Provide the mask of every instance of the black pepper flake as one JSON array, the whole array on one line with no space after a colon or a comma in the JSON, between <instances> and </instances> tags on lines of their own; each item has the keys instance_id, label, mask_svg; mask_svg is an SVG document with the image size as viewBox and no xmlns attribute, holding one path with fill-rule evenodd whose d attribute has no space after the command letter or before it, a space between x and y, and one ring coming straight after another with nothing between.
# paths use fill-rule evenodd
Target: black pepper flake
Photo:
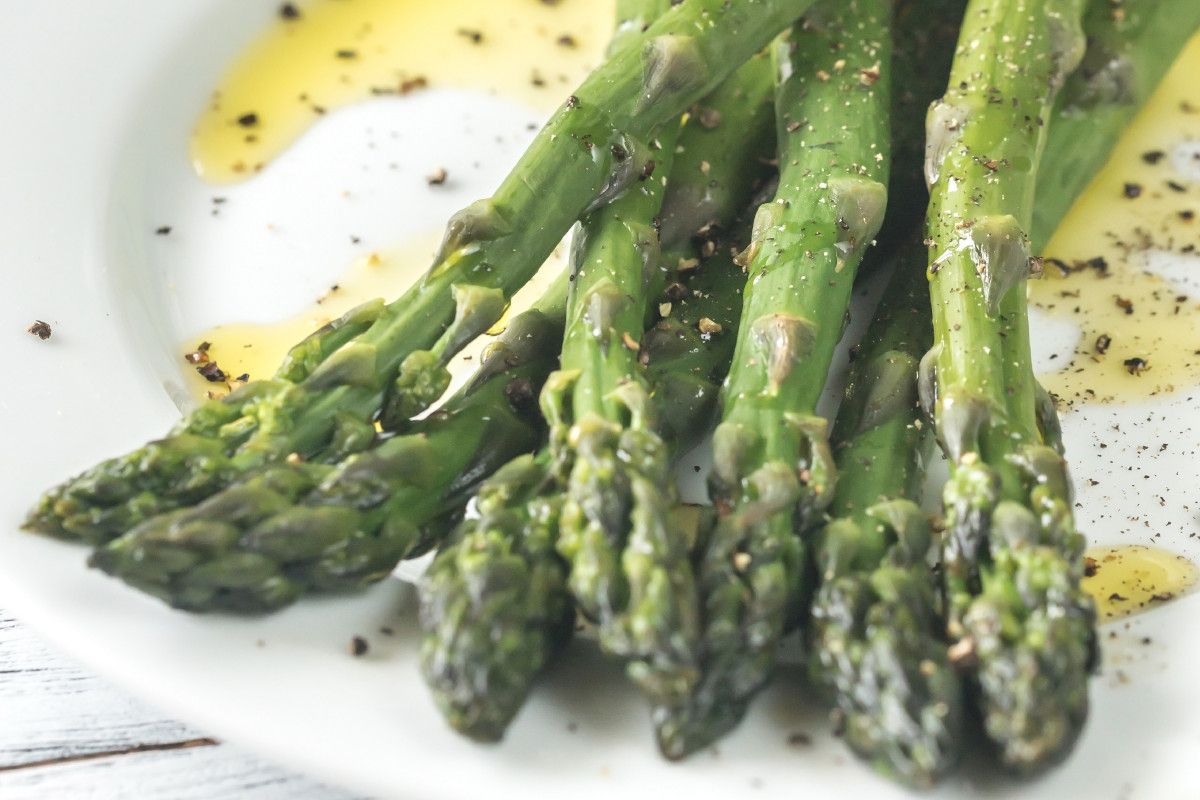
<instances>
[{"instance_id":1,"label":"black pepper flake","mask_svg":"<svg viewBox=\"0 0 1200 800\"><path fill-rule=\"evenodd\" d=\"M159 236L166 236L170 235L173 229L171 226L161 226L155 229L155 234Z\"/></svg>"},{"instance_id":2,"label":"black pepper flake","mask_svg":"<svg viewBox=\"0 0 1200 800\"><path fill-rule=\"evenodd\" d=\"M569 34L562 34L556 40L558 45L563 47L574 48L577 44L575 38Z\"/></svg>"},{"instance_id":3,"label":"black pepper flake","mask_svg":"<svg viewBox=\"0 0 1200 800\"><path fill-rule=\"evenodd\" d=\"M1158 150L1151 150L1153 151L1148 151L1142 154L1142 160L1146 163L1152 165L1159 163L1166 155L1164 151Z\"/></svg>"},{"instance_id":4,"label":"black pepper flake","mask_svg":"<svg viewBox=\"0 0 1200 800\"><path fill-rule=\"evenodd\" d=\"M40 320L36 320L26 328L27 332L43 341L48 340L52 335L52 328L47 322Z\"/></svg>"},{"instance_id":5,"label":"black pepper flake","mask_svg":"<svg viewBox=\"0 0 1200 800\"><path fill-rule=\"evenodd\" d=\"M1132 315L1134 312L1134 303L1130 299L1118 296L1117 295L1114 299L1115 304L1124 311L1125 315Z\"/></svg>"},{"instance_id":6,"label":"black pepper flake","mask_svg":"<svg viewBox=\"0 0 1200 800\"><path fill-rule=\"evenodd\" d=\"M358 52L353 49L340 49L335 52L336 58L344 60L353 60L358 58Z\"/></svg>"},{"instance_id":7,"label":"black pepper flake","mask_svg":"<svg viewBox=\"0 0 1200 800\"><path fill-rule=\"evenodd\" d=\"M350 652L355 657L361 657L367 654L369 650L369 644L368 640L361 636L354 636L351 641L350 646Z\"/></svg>"},{"instance_id":8,"label":"black pepper flake","mask_svg":"<svg viewBox=\"0 0 1200 800\"><path fill-rule=\"evenodd\" d=\"M255 127L259 124L260 120L256 112L248 112L238 117L236 121L239 126L247 128L251 128Z\"/></svg>"},{"instance_id":9,"label":"black pepper flake","mask_svg":"<svg viewBox=\"0 0 1200 800\"><path fill-rule=\"evenodd\" d=\"M226 381L227 375L219 367L216 361L209 361L196 368L197 372L208 381L214 383L218 383Z\"/></svg>"},{"instance_id":10,"label":"black pepper flake","mask_svg":"<svg viewBox=\"0 0 1200 800\"><path fill-rule=\"evenodd\" d=\"M292 21L300 19L302 15L297 6L294 3L288 2L283 4L279 9L279 16L285 20Z\"/></svg>"},{"instance_id":11,"label":"black pepper flake","mask_svg":"<svg viewBox=\"0 0 1200 800\"><path fill-rule=\"evenodd\" d=\"M537 393L533 385L528 379L520 378L514 378L504 388L505 397L511 408L519 414L532 413L536 414L538 410L537 401Z\"/></svg>"},{"instance_id":12,"label":"black pepper flake","mask_svg":"<svg viewBox=\"0 0 1200 800\"><path fill-rule=\"evenodd\" d=\"M680 282L673 282L667 286L664 292L664 296L670 303L678 302L688 298L691 293L689 288L684 284Z\"/></svg>"},{"instance_id":13,"label":"black pepper flake","mask_svg":"<svg viewBox=\"0 0 1200 800\"><path fill-rule=\"evenodd\" d=\"M568 108L576 108L580 106L580 101L578 97L572 94L566 99L565 103Z\"/></svg>"},{"instance_id":14,"label":"black pepper flake","mask_svg":"<svg viewBox=\"0 0 1200 800\"><path fill-rule=\"evenodd\" d=\"M1180 193L1186 192L1186 187L1182 184L1176 181L1170 180L1172 181L1167 181L1166 185L1173 191Z\"/></svg>"},{"instance_id":15,"label":"black pepper flake","mask_svg":"<svg viewBox=\"0 0 1200 800\"><path fill-rule=\"evenodd\" d=\"M1107 600L1110 602L1124 602L1128 600L1128 598L1119 594L1115 592L1108 596Z\"/></svg>"},{"instance_id":16,"label":"black pepper flake","mask_svg":"<svg viewBox=\"0 0 1200 800\"><path fill-rule=\"evenodd\" d=\"M423 76L415 76L415 77L404 79L399 85L399 94L405 95L417 90L426 88L428 85L428 79Z\"/></svg>"},{"instance_id":17,"label":"black pepper flake","mask_svg":"<svg viewBox=\"0 0 1200 800\"><path fill-rule=\"evenodd\" d=\"M1183 210L1177 213L1181 220L1188 222L1193 221L1195 217L1195 212L1191 210Z\"/></svg>"},{"instance_id":18,"label":"black pepper flake","mask_svg":"<svg viewBox=\"0 0 1200 800\"><path fill-rule=\"evenodd\" d=\"M1094 577L1099 571L1099 562L1094 557L1085 557L1084 568L1084 577Z\"/></svg>"},{"instance_id":19,"label":"black pepper flake","mask_svg":"<svg viewBox=\"0 0 1200 800\"><path fill-rule=\"evenodd\" d=\"M467 39L473 44L479 45L484 39L484 33L477 29L460 28L455 32L459 35Z\"/></svg>"},{"instance_id":20,"label":"black pepper flake","mask_svg":"<svg viewBox=\"0 0 1200 800\"><path fill-rule=\"evenodd\" d=\"M1101 355L1105 354L1108 350L1112 341L1112 337L1106 334L1102 334L1095 339L1094 348L1095 352Z\"/></svg>"},{"instance_id":21,"label":"black pepper flake","mask_svg":"<svg viewBox=\"0 0 1200 800\"><path fill-rule=\"evenodd\" d=\"M1142 192L1142 188L1140 184L1128 182L1123 185L1123 196L1129 199L1134 199L1140 196Z\"/></svg>"},{"instance_id":22,"label":"black pepper flake","mask_svg":"<svg viewBox=\"0 0 1200 800\"><path fill-rule=\"evenodd\" d=\"M812 744L811 736L802 732L796 732L789 735L788 740L788 744L795 747L806 747Z\"/></svg>"},{"instance_id":23,"label":"black pepper flake","mask_svg":"<svg viewBox=\"0 0 1200 800\"><path fill-rule=\"evenodd\" d=\"M618 143L614 143L611 148L612 155L615 161L619 163L625 161L628 156L628 150Z\"/></svg>"},{"instance_id":24,"label":"black pepper flake","mask_svg":"<svg viewBox=\"0 0 1200 800\"><path fill-rule=\"evenodd\" d=\"M1150 368L1148 360L1136 356L1124 360L1123 363L1126 370L1130 375L1139 376Z\"/></svg>"},{"instance_id":25,"label":"black pepper flake","mask_svg":"<svg viewBox=\"0 0 1200 800\"><path fill-rule=\"evenodd\" d=\"M203 341L194 351L184 354L184 360L193 365L207 363L210 359L208 352L211 347L211 343L207 341Z\"/></svg>"}]
</instances>

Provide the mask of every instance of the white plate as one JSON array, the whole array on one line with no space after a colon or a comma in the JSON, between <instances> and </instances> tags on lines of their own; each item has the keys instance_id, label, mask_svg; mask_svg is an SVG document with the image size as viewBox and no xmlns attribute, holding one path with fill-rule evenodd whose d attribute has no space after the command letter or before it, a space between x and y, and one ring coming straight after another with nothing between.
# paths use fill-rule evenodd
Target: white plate
<instances>
[{"instance_id":1,"label":"white plate","mask_svg":"<svg viewBox=\"0 0 1200 800\"><path fill-rule=\"evenodd\" d=\"M179 614L83 567L84 550L16 532L20 518L37 493L63 476L163 432L177 415L179 343L206 325L227 319L280 317L305 306L354 254L349 235L384 244L436 225L465 201L488 192L528 138L529 111L496 100L443 91L367 105L333 115L261 178L233 190L219 226L207 216L213 190L190 176L185 134L225 63L275 9L275 0L105 0L75 3L7 3L0 39L0 164L0 357L7 387L1 399L0 601L74 655L165 708L219 735L328 780L385 797L527 799L535 791L576 798L648 795L730 798L752 789L761 797L892 797L903 793L856 762L829 734L820 708L804 700L796 676L784 674L733 737L682 765L667 765L655 754L642 705L614 665L579 645L542 684L501 747L469 745L445 729L417 676L411 590L394 580L359 598L310 601L264 621ZM935 796L1200 798L1200 700L1192 676L1200 659L1199 596L1105 630L1105 674L1094 682L1094 711L1078 750L1066 764L1033 784L1012 784L972 767ZM1090 408L1065 418L1076 475L1102 478L1098 487L1081 486L1080 521L1097 542L1154 542L1195 558L1195 509L1184 505L1198 481L1196 412L1186 393L1150 405ZM369 167L397 157L411 179L438 162L463 178L436 195ZM380 153L366 147L366 129L404 130L404 152ZM488 169L456 168L467 145L496 149ZM54 325L54 339L40 343L22 329L36 317ZM1171 451L1152 461L1138 458L1137 445L1172 441ZM353 660L346 647L355 633L371 640L370 656ZM1164 507L1155 498L1163 485L1182 488ZM811 747L788 745L795 731L813 736ZM501 144L468 128L508 131ZM1099 435L1111 443L1103 456L1092 444ZM169 238L152 235L164 223L176 228ZM1105 433L1116 422L1127 432L1120 438Z\"/></svg>"}]
</instances>

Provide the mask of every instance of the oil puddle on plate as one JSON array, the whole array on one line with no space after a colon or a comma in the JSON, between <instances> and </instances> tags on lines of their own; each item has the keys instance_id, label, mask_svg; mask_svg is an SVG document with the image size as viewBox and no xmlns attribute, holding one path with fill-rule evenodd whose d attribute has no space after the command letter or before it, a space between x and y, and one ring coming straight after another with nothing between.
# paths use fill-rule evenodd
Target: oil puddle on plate
<instances>
[{"instance_id":1,"label":"oil puddle on plate","mask_svg":"<svg viewBox=\"0 0 1200 800\"><path fill-rule=\"evenodd\" d=\"M1200 98L1200 36L1194 37L1144 110L1125 133L1107 165L1076 204L1048 246L1045 279L1029 282L1031 302L1053 335L1038 359L1044 385L1067 405L1139 401L1200 385L1200 191Z\"/></svg>"},{"instance_id":2,"label":"oil puddle on plate","mask_svg":"<svg viewBox=\"0 0 1200 800\"><path fill-rule=\"evenodd\" d=\"M450 117L437 124L455 126L474 137L488 136L474 151L472 167L496 167L487 150L511 150L511 138L490 135L469 117L454 111L471 92L486 106L498 99L531 110L530 119L543 118L600 61L611 27L613 1L564 0L553 4L514 0L479 3L472 0L317 0L281 5L278 17L229 67L195 126L190 145L191 166L205 181L241 185L216 188L213 215L228 217L244 199L236 194L247 189L257 198L259 181L295 182L291 176L275 176L268 166L305 152L329 153L330 123L370 117L338 110L406 99L405 114L427 114L440 108ZM277 320L238 321L239 311L231 308L230 321L189 334L178 350L197 371L188 370L188 392L197 399L225 392L241 378L270 377L288 349L317 327L358 304L377 297L396 299L429 267L441 230L410 231L383 242L378 235L363 243L349 267L326 283L306 308ZM431 161L421 178L403 175L410 195L433 191L440 200L460 191L461 167L449 170ZM397 131L388 138L378 129L366 129L368 153L359 157L394 171L409 153L396 154ZM324 236L321 230L302 231L272 221L266 238ZM518 307L547 283L537 279L514 300ZM408 129L430 130L430 120L409 118ZM440 90L449 102L444 105L419 100ZM563 262L561 250L552 257L544 275ZM291 191L326 189L319 181L308 187L292 186ZM343 191L347 204L368 200ZM461 357L469 363L482 342ZM179 287L194 295L199 286ZM387 202L376 194L375 208ZM261 294L261 285L246 294ZM290 162L284 172L297 172Z\"/></svg>"},{"instance_id":3,"label":"oil puddle on plate","mask_svg":"<svg viewBox=\"0 0 1200 800\"><path fill-rule=\"evenodd\" d=\"M548 113L600 59L612 26L613 0L567 0L558 3L506 0L315 0L280 5L279 19L233 63L198 122L191 145L191 157L197 173L214 182L237 181L255 173L294 142L322 116L341 107L373 97L405 94L433 87L472 89L500 95Z\"/></svg>"},{"instance_id":4,"label":"oil puddle on plate","mask_svg":"<svg viewBox=\"0 0 1200 800\"><path fill-rule=\"evenodd\" d=\"M1200 570L1185 557L1157 547L1142 545L1114 545L1089 548L1086 554L1087 573L1082 586L1095 600L1098 618L1102 622L1108 622L1146 611L1178 598L1195 588L1200 577Z\"/></svg>"}]
</instances>

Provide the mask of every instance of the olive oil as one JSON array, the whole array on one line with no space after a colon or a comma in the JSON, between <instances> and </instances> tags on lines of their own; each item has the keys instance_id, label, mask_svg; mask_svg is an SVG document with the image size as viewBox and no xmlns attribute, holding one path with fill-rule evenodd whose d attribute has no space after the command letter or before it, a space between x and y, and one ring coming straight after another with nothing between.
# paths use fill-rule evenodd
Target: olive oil
<instances>
[{"instance_id":1,"label":"olive oil","mask_svg":"<svg viewBox=\"0 0 1200 800\"><path fill-rule=\"evenodd\" d=\"M281 5L278 19L237 58L213 93L194 130L190 154L197 174L214 183L244 180L264 168L326 114L352 103L439 87L476 89L513 99L543 113L552 110L600 60L612 26L615 0L562 0L556 3L522 0L315 0Z\"/></svg>"},{"instance_id":2,"label":"olive oil","mask_svg":"<svg viewBox=\"0 0 1200 800\"><path fill-rule=\"evenodd\" d=\"M1200 573L1192 562L1182 556L1159 548L1142 545L1115 545L1089 548L1087 552L1087 574L1082 587L1094 597L1099 621L1103 623L1146 611L1185 594L1196 586Z\"/></svg>"},{"instance_id":3,"label":"olive oil","mask_svg":"<svg viewBox=\"0 0 1200 800\"><path fill-rule=\"evenodd\" d=\"M1200 37L1194 37L1141 113L1125 133L1108 162L1070 212L1047 247L1044 279L1029 282L1031 304L1051 317L1075 323L1083 334L1075 347L1056 353L1055 369L1040 376L1045 386L1068 404L1133 401L1183 390L1200 385L1200 291L1172 282L1147 268L1152 251L1170 251L1195 260L1200 271L1200 184L1179 171L1174 153L1182 145L1200 140Z\"/></svg>"},{"instance_id":4,"label":"olive oil","mask_svg":"<svg viewBox=\"0 0 1200 800\"><path fill-rule=\"evenodd\" d=\"M245 374L254 379L271 378L290 348L316 329L363 302L379 297L390 300L400 295L429 264L440 240L440 231L431 231L391 250L371 253L356 259L331 288L308 308L292 317L275 322L258 324L240 323L221 325L199 334L183 344L185 353L196 352L202 343L209 343L204 355L217 364L225 379L210 382L197 371L191 384L196 394L202 398L209 393L224 394L230 382Z\"/></svg>"}]
</instances>

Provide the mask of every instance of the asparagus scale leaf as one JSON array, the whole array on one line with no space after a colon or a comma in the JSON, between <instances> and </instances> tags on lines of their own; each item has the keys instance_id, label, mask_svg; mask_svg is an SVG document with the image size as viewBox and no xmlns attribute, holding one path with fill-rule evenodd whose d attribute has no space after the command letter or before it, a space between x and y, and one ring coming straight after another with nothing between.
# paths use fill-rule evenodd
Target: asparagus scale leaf
<instances>
[{"instance_id":1,"label":"asparagus scale leaf","mask_svg":"<svg viewBox=\"0 0 1200 800\"><path fill-rule=\"evenodd\" d=\"M29 515L26 528L99 545L159 513L198 503L248 474L296 455L309 461L336 461L345 455L335 434L339 418L367 422L383 414L395 418L414 413L434 401L447 384L446 363L461 347L494 324L513 294L524 285L575 221L587 210L604 205L638 182L656 156L649 143L655 131L717 86L811 5L812 0L688 0L673 6L652 25L634 32L589 76L554 115L493 196L470 206L452 217L433 267L422 280L393 303L369 302L297 345L273 380L252 382L224 399L205 404L187 416L166 438L93 468L47 493Z\"/></svg>"},{"instance_id":2,"label":"asparagus scale leaf","mask_svg":"<svg viewBox=\"0 0 1200 800\"><path fill-rule=\"evenodd\" d=\"M688 694L657 705L654 719L661 751L677 759L715 740L739 721L753 695L766 683L774 665L776 646L787 625L797 618L803 593L804 545L797 533L829 500L835 479L824 423L814 412L842 329L856 269L883 220L889 159L890 2L855 0L820 4L775 49L779 79L776 98L781 174L776 198L758 209L750 246L741 259L748 272L741 326L730 375L723 390L723 418L714 436L714 469L711 486L719 517L699 558L703 632L699 679Z\"/></svg>"}]
</instances>

